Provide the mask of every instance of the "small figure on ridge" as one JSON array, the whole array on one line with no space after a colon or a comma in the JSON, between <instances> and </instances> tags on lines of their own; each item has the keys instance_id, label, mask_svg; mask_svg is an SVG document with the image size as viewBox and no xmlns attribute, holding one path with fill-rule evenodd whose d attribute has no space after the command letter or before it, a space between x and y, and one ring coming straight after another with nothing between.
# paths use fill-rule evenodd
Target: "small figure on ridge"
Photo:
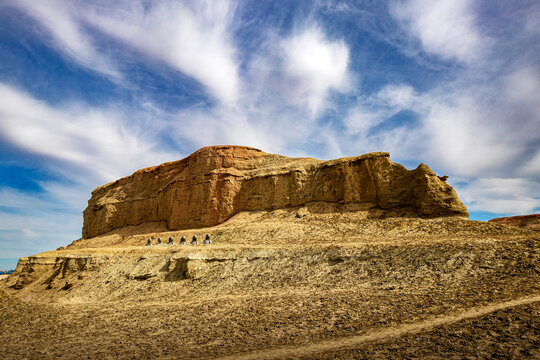
<instances>
[{"instance_id":1,"label":"small figure on ridge","mask_svg":"<svg viewBox=\"0 0 540 360\"><path fill-rule=\"evenodd\" d=\"M213 242L210 239L210 234L206 234L205 239L203 242L203 244L210 244Z\"/></svg>"},{"instance_id":2,"label":"small figure on ridge","mask_svg":"<svg viewBox=\"0 0 540 360\"><path fill-rule=\"evenodd\" d=\"M178 244L182 245L186 245L186 240L185 236L182 236L180 240L180 243Z\"/></svg>"},{"instance_id":3,"label":"small figure on ridge","mask_svg":"<svg viewBox=\"0 0 540 360\"><path fill-rule=\"evenodd\" d=\"M197 237L196 235L193 235L192 240L190 243L190 245L194 245L198 244Z\"/></svg>"},{"instance_id":4,"label":"small figure on ridge","mask_svg":"<svg viewBox=\"0 0 540 360\"><path fill-rule=\"evenodd\" d=\"M146 246L152 246L151 241L150 237L149 239L148 237Z\"/></svg>"}]
</instances>

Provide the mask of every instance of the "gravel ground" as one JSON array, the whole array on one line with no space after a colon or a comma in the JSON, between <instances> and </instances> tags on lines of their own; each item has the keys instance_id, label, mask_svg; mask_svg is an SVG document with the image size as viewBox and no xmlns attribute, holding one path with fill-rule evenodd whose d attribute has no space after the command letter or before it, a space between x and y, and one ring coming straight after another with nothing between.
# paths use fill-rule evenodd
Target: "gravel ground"
<instances>
[{"instance_id":1,"label":"gravel ground","mask_svg":"<svg viewBox=\"0 0 540 360\"><path fill-rule=\"evenodd\" d=\"M237 219L216 231L223 231L210 247L151 247L133 246L138 240L131 238L132 243L96 248L77 246L36 256L22 261L14 275L0 282L0 353L3 359L39 358L88 359L103 358L140 359L160 358L181 359L251 356L255 351L271 358L278 348L317 348L317 344L346 342L355 337L370 336L396 329L396 336L363 342L345 349L320 347L320 352L288 353L290 358L538 358L538 319L539 303L535 301L459 318L462 314L540 295L540 252L538 235L499 225L495 227L476 222L384 219L380 223L359 221L355 228L352 220L329 215L324 236L316 236L323 219L287 218L282 223L284 229L304 232L300 242L287 242L281 230L276 232L276 222L261 220L261 214L255 214L255 222ZM403 331L411 324L434 324L413 332ZM250 237L240 243L247 227L263 237ZM437 318L459 319L437 324ZM333 228L341 228L332 237L326 234ZM371 238L366 229L373 229Z\"/></svg>"}]
</instances>

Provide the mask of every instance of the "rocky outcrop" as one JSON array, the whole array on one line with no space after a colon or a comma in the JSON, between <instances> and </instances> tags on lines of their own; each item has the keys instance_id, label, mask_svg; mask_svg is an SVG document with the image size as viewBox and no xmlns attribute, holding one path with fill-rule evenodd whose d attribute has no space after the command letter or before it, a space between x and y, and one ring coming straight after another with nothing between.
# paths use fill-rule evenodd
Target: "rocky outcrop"
<instances>
[{"instance_id":1,"label":"rocky outcrop","mask_svg":"<svg viewBox=\"0 0 540 360\"><path fill-rule=\"evenodd\" d=\"M533 230L540 231L540 214L532 214L530 215L524 215L508 217L504 217L496 218L489 220L489 222L503 224L521 228L529 230Z\"/></svg>"},{"instance_id":2,"label":"rocky outcrop","mask_svg":"<svg viewBox=\"0 0 540 360\"><path fill-rule=\"evenodd\" d=\"M467 210L445 178L439 177L424 164L410 171L403 166L390 161L388 153L379 152L327 161L310 158L292 158L266 153L253 148L241 146L213 146L200 149L184 159L140 170L129 176L95 189L84 213L83 238L90 238L122 227L153 222L164 222L169 230L204 227L220 224L240 211L267 210L299 206L314 202L325 202L347 204L357 203L386 210L408 209L421 217L456 216L468 216Z\"/></svg>"}]
</instances>

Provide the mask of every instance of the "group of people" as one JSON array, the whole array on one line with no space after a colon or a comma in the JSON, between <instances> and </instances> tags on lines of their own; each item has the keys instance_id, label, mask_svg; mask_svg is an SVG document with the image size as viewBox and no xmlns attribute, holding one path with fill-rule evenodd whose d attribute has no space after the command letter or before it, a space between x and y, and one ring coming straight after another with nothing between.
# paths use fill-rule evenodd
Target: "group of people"
<instances>
[{"instance_id":1,"label":"group of people","mask_svg":"<svg viewBox=\"0 0 540 360\"><path fill-rule=\"evenodd\" d=\"M202 244L211 244L212 242L210 238L210 234L206 234L205 239ZM197 245L198 243L197 236L193 235L191 242L188 244L193 245ZM185 236L182 236L180 240L179 245L186 245L186 240ZM174 241L173 237L169 237L167 244L168 245L174 245ZM151 237L150 239L148 237L146 246L153 246ZM155 245L163 245L162 240L159 236L157 239L157 244Z\"/></svg>"}]
</instances>

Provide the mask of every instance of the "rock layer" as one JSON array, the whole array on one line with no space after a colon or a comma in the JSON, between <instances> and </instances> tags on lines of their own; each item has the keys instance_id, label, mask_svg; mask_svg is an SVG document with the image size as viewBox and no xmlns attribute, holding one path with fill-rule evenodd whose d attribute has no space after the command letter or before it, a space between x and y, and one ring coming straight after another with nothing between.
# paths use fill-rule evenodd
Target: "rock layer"
<instances>
[{"instance_id":1,"label":"rock layer","mask_svg":"<svg viewBox=\"0 0 540 360\"><path fill-rule=\"evenodd\" d=\"M508 225L530 230L540 231L540 214L532 214L528 215L524 215L508 217L502 217L489 220L490 222Z\"/></svg>"},{"instance_id":2,"label":"rock layer","mask_svg":"<svg viewBox=\"0 0 540 360\"><path fill-rule=\"evenodd\" d=\"M164 222L169 230L176 230L212 226L222 223L240 211L269 210L299 206L314 202L326 202L344 204L361 204L386 210L406 209L421 217L456 216L468 216L467 210L451 186L422 163L413 171L391 161L388 153L379 152L327 161L310 158L293 158L265 153L257 149L243 146L213 146L200 149L184 159L140 170L129 176L95 189L84 212L83 237L88 238L100 235L115 229L152 222Z\"/></svg>"}]
</instances>

